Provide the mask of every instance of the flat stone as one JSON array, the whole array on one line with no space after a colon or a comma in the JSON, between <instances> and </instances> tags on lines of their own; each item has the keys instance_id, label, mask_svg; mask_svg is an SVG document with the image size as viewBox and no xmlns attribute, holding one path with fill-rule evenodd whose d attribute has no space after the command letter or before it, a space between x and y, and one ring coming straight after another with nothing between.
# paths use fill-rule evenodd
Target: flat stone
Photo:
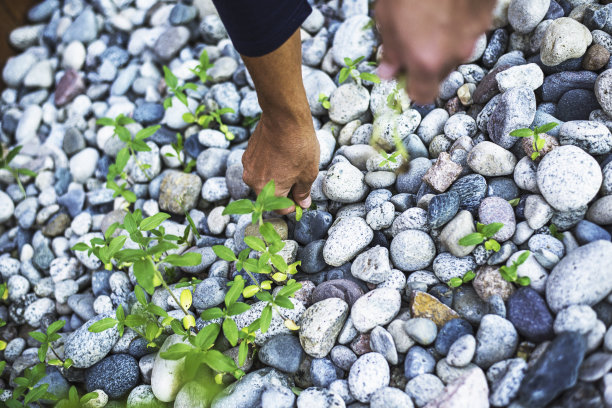
<instances>
[{"instance_id":1,"label":"flat stone","mask_svg":"<svg viewBox=\"0 0 612 408\"><path fill-rule=\"evenodd\" d=\"M329 298L318 302L309 307L303 314L300 324L301 325L299 333L300 342L306 353L316 358L323 358L330 352L334 345L336 338L340 332L348 315L348 304L342 300L337 298Z\"/></svg>"},{"instance_id":2,"label":"flat stone","mask_svg":"<svg viewBox=\"0 0 612 408\"><path fill-rule=\"evenodd\" d=\"M446 324L450 320L459 318L459 315L453 310L434 297L425 292L417 291L414 295L411 304L412 317L423 317L431 320L440 328Z\"/></svg>"}]
</instances>

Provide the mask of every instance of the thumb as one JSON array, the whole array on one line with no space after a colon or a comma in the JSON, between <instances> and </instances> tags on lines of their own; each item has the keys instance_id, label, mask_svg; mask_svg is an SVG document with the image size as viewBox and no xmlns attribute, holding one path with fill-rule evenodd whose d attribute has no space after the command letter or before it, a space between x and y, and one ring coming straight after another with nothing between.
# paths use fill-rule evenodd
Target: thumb
<instances>
[{"instance_id":1,"label":"thumb","mask_svg":"<svg viewBox=\"0 0 612 408\"><path fill-rule=\"evenodd\" d=\"M310 194L311 188L312 183L302 182L298 182L293 186L292 190L292 194L293 198L297 205L303 208L310 208L312 201Z\"/></svg>"}]
</instances>

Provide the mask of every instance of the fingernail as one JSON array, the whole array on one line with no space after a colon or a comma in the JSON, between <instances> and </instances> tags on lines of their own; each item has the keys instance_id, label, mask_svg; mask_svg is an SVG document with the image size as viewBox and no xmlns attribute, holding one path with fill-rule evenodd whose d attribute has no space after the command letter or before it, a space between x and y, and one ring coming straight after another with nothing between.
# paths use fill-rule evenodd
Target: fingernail
<instances>
[{"instance_id":1,"label":"fingernail","mask_svg":"<svg viewBox=\"0 0 612 408\"><path fill-rule=\"evenodd\" d=\"M393 76L395 72L395 68L389 64L385 62L382 62L377 69L377 74L383 79L388 80L392 79Z\"/></svg>"},{"instance_id":2,"label":"fingernail","mask_svg":"<svg viewBox=\"0 0 612 408\"><path fill-rule=\"evenodd\" d=\"M307 198L303 200L299 203L300 207L304 208L308 208L311 206L312 200L310 196L307 197Z\"/></svg>"}]
</instances>

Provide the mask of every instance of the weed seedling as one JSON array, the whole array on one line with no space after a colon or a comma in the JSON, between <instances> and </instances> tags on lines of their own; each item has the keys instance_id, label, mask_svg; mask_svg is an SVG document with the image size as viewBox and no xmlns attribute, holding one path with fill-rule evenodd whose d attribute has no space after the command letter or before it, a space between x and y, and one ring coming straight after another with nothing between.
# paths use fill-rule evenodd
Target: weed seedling
<instances>
[{"instance_id":1,"label":"weed seedling","mask_svg":"<svg viewBox=\"0 0 612 408\"><path fill-rule=\"evenodd\" d=\"M379 163L379 167L383 167L390 164L391 163L397 163L397 157L402 153L399 151L397 151L391 154L392 155L387 154L384 150L382 150L379 152L384 159L384 160Z\"/></svg>"},{"instance_id":2,"label":"weed seedling","mask_svg":"<svg viewBox=\"0 0 612 408\"><path fill-rule=\"evenodd\" d=\"M460 286L464 283L466 283L474 279L476 275L475 274L472 270L468 270L463 276L464 277L456 277L452 278L447 282L448 286L452 288L456 288Z\"/></svg>"},{"instance_id":3,"label":"weed seedling","mask_svg":"<svg viewBox=\"0 0 612 408\"><path fill-rule=\"evenodd\" d=\"M491 238L494 234L498 232L504 225L503 223L493 223L485 225L477 222L477 232L469 234L462 238L458 241L460 245L465 246L478 245L484 241L484 245L486 250L492 250L496 252L500 250L500 244L496 240Z\"/></svg>"},{"instance_id":4,"label":"weed seedling","mask_svg":"<svg viewBox=\"0 0 612 408\"><path fill-rule=\"evenodd\" d=\"M94 391L94 392L87 393L80 397L79 398L78 392L74 385L70 387L68 394L68 398L61 399L54 408L79 408L85 406L89 406L86 403L98 397L98 393Z\"/></svg>"},{"instance_id":5,"label":"weed seedling","mask_svg":"<svg viewBox=\"0 0 612 408\"><path fill-rule=\"evenodd\" d=\"M185 163L184 157L187 157L183 152L184 147L182 134L178 133L176 134L177 140L173 143L171 145L174 151L175 152L169 152L164 155L167 157L176 157L179 162L185 173L190 173L194 166L196 165L196 160L192 159Z\"/></svg>"},{"instance_id":6,"label":"weed seedling","mask_svg":"<svg viewBox=\"0 0 612 408\"><path fill-rule=\"evenodd\" d=\"M500 273L503 279L509 282L517 283L522 286L526 286L530 284L530 278L525 276L523 277L518 277L517 272L518 266L522 265L526 261L530 255L530 251L524 251L511 266L500 266Z\"/></svg>"},{"instance_id":7,"label":"weed seedling","mask_svg":"<svg viewBox=\"0 0 612 408\"><path fill-rule=\"evenodd\" d=\"M536 160L541 154L541 150L545 147L546 140L542 137L540 135L549 131L558 125L558 123L552 122L535 128L534 130L527 128L518 129L511 132L510 131L510 135L516 137L524 138L533 136L533 149L534 151L531 155L531 159Z\"/></svg>"},{"instance_id":8,"label":"weed seedling","mask_svg":"<svg viewBox=\"0 0 612 408\"><path fill-rule=\"evenodd\" d=\"M507 202L513 207L516 207L519 203L520 202L520 198L517 197L517 198L512 199Z\"/></svg>"},{"instance_id":9,"label":"weed seedling","mask_svg":"<svg viewBox=\"0 0 612 408\"><path fill-rule=\"evenodd\" d=\"M325 109L329 110L330 106L330 104L329 97L322 93L320 93L318 97L318 100L321 104Z\"/></svg>"},{"instance_id":10,"label":"weed seedling","mask_svg":"<svg viewBox=\"0 0 612 408\"><path fill-rule=\"evenodd\" d=\"M554 223L549 226L549 230L552 236L561 241L563 241L564 237L563 233L559 232L557 227Z\"/></svg>"},{"instance_id":11,"label":"weed seedling","mask_svg":"<svg viewBox=\"0 0 612 408\"><path fill-rule=\"evenodd\" d=\"M199 64L193 69L189 70L196 75L204 85L208 81L209 77L208 76L207 71L214 66L210 61L206 50L203 50L199 58Z\"/></svg>"},{"instance_id":12,"label":"weed seedling","mask_svg":"<svg viewBox=\"0 0 612 408\"><path fill-rule=\"evenodd\" d=\"M23 175L31 177L36 177L36 173L28 169L22 168L15 168L10 165L11 161L15 158L22 148L20 145L15 147L4 157L4 151L1 143L0 146L0 169L4 169L10 172L10 173L16 181L24 197L26 196L25 190L19 177L19 175Z\"/></svg>"},{"instance_id":13,"label":"weed seedling","mask_svg":"<svg viewBox=\"0 0 612 408\"><path fill-rule=\"evenodd\" d=\"M349 57L344 58L345 66L340 70L339 79L339 83L341 84L347 80L350 76L361 86L361 80L366 80L375 83L380 83L380 78L375 74L364 72L358 72L357 65L365 58L362 56L352 61Z\"/></svg>"}]
</instances>

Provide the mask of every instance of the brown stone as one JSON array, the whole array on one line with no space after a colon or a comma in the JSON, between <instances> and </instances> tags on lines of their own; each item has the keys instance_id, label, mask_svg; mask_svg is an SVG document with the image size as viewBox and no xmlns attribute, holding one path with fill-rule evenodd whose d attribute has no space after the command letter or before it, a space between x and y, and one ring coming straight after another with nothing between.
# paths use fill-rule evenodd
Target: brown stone
<instances>
[{"instance_id":1,"label":"brown stone","mask_svg":"<svg viewBox=\"0 0 612 408\"><path fill-rule=\"evenodd\" d=\"M445 152L441 152L435 164L431 167L428 170L423 177L422 180L432 188L440 193L444 193L459 176L463 169L461 165L454 162L450 159L450 155Z\"/></svg>"},{"instance_id":2,"label":"brown stone","mask_svg":"<svg viewBox=\"0 0 612 408\"><path fill-rule=\"evenodd\" d=\"M370 334L360 334L351 342L350 347L352 351L359 356L368 353L372 352L370 345Z\"/></svg>"},{"instance_id":3,"label":"brown stone","mask_svg":"<svg viewBox=\"0 0 612 408\"><path fill-rule=\"evenodd\" d=\"M479 297L487 302L492 295L499 295L505 302L509 296L513 293L515 289L513 284L504 280L500 273L499 268L492 266L483 266L478 269L473 283L473 287Z\"/></svg>"},{"instance_id":4,"label":"brown stone","mask_svg":"<svg viewBox=\"0 0 612 408\"><path fill-rule=\"evenodd\" d=\"M596 71L604 67L608 62L610 58L610 52L603 46L599 44L593 44L587 51L584 57L582 65L584 69L594 71Z\"/></svg>"},{"instance_id":5,"label":"brown stone","mask_svg":"<svg viewBox=\"0 0 612 408\"><path fill-rule=\"evenodd\" d=\"M60 213L53 216L42 229L42 233L46 236L51 237L56 237L63 234L66 229L71 223L70 217L65 213Z\"/></svg>"},{"instance_id":6,"label":"brown stone","mask_svg":"<svg viewBox=\"0 0 612 408\"><path fill-rule=\"evenodd\" d=\"M459 97L455 96L447 101L445 105L445 109L451 116L457 113L458 112L465 111L465 109L460 100Z\"/></svg>"},{"instance_id":7,"label":"brown stone","mask_svg":"<svg viewBox=\"0 0 612 408\"><path fill-rule=\"evenodd\" d=\"M424 292L416 291L413 296L411 306L412 317L421 317L430 319L440 328L450 320L461 317L456 312L441 302L436 298Z\"/></svg>"},{"instance_id":8,"label":"brown stone","mask_svg":"<svg viewBox=\"0 0 612 408\"><path fill-rule=\"evenodd\" d=\"M545 156L549 152L553 150L554 148L559 147L559 143L557 139L553 136L543 133L538 136L545 139L545 144L543 148L539 150L540 154L537 159L538 160ZM522 146L523 150L528 157L531 157L532 153L535 151L533 147L534 139L533 135L530 137L522 138Z\"/></svg>"},{"instance_id":9,"label":"brown stone","mask_svg":"<svg viewBox=\"0 0 612 408\"><path fill-rule=\"evenodd\" d=\"M195 174L189 174L177 171L168 172L163 179L160 186L159 206L162 211L168 211L175 214L182 214L196 207L202 186L202 182L199 176Z\"/></svg>"},{"instance_id":10,"label":"brown stone","mask_svg":"<svg viewBox=\"0 0 612 408\"><path fill-rule=\"evenodd\" d=\"M288 228L287 224L283 219L279 218L270 218L263 220L273 225L274 230L281 236L281 240L286 240L288 236ZM263 237L259 232L259 224L249 224L245 230L245 236L254 236L263 239Z\"/></svg>"},{"instance_id":11,"label":"brown stone","mask_svg":"<svg viewBox=\"0 0 612 408\"><path fill-rule=\"evenodd\" d=\"M62 106L73 100L77 95L82 94L85 90L85 84L80 74L75 69L68 69L58 83L54 95L54 101L57 106Z\"/></svg>"},{"instance_id":12,"label":"brown stone","mask_svg":"<svg viewBox=\"0 0 612 408\"><path fill-rule=\"evenodd\" d=\"M495 76L499 73L511 67L510 65L501 65L491 70L481 81L472 95L472 98L475 103L484 105L497 94L499 93L499 90Z\"/></svg>"}]
</instances>

